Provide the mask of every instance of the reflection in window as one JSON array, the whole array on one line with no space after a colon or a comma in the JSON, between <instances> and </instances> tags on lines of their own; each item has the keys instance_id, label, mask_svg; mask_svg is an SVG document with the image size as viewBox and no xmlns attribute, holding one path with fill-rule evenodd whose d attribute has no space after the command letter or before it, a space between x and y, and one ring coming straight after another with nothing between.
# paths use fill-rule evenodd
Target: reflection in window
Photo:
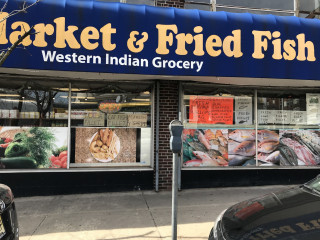
<instances>
[{"instance_id":1,"label":"reflection in window","mask_svg":"<svg viewBox=\"0 0 320 240\"><path fill-rule=\"evenodd\" d=\"M49 126L54 127L58 126L63 127L67 127L67 121L57 121L56 117L56 113L67 111L68 104L67 93L59 90L61 88L50 87L35 83L25 83L21 86L17 86L17 88L4 88L0 89L0 117L2 126Z\"/></svg>"}]
</instances>

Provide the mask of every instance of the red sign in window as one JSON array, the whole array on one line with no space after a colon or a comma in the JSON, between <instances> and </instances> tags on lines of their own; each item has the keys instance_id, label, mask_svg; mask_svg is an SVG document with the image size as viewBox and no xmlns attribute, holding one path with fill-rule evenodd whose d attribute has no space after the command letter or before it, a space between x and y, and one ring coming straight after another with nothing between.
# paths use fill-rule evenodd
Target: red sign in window
<instances>
[{"instance_id":1,"label":"red sign in window","mask_svg":"<svg viewBox=\"0 0 320 240\"><path fill-rule=\"evenodd\" d=\"M206 124L233 124L233 98L227 97L221 97L199 96L190 96L189 123Z\"/></svg>"}]
</instances>

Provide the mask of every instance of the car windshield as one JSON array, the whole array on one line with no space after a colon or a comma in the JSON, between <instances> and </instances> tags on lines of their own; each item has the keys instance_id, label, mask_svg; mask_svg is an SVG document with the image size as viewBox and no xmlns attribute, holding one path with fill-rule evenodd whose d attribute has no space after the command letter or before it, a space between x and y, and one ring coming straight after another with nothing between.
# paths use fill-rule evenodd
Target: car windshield
<instances>
[{"instance_id":1,"label":"car windshield","mask_svg":"<svg viewBox=\"0 0 320 240\"><path fill-rule=\"evenodd\" d=\"M304 188L305 187L320 195L320 176L318 176L318 177L304 184Z\"/></svg>"}]
</instances>

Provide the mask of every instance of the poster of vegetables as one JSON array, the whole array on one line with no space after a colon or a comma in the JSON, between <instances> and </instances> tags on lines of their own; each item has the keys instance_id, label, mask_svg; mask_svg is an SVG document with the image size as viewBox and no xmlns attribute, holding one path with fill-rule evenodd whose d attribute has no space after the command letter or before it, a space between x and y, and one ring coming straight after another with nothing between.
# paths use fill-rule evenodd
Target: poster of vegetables
<instances>
[{"instance_id":1,"label":"poster of vegetables","mask_svg":"<svg viewBox=\"0 0 320 240\"><path fill-rule=\"evenodd\" d=\"M320 130L280 130L280 145L279 149L281 154L281 165L299 166L303 166L320 165Z\"/></svg>"},{"instance_id":2,"label":"poster of vegetables","mask_svg":"<svg viewBox=\"0 0 320 240\"><path fill-rule=\"evenodd\" d=\"M61 127L0 127L0 168L9 169L26 169L49 168L67 168L67 128Z\"/></svg>"},{"instance_id":3,"label":"poster of vegetables","mask_svg":"<svg viewBox=\"0 0 320 240\"><path fill-rule=\"evenodd\" d=\"M104 163L137 163L137 128L78 128L76 129L75 152L75 163L87 163L91 164Z\"/></svg>"}]
</instances>

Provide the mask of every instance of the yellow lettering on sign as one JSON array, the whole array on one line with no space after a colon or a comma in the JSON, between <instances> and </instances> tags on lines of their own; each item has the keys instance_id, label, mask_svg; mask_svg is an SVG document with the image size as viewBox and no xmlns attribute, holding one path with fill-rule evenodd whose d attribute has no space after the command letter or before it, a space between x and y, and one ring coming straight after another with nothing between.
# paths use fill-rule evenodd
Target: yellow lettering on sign
<instances>
[{"instance_id":1,"label":"yellow lettering on sign","mask_svg":"<svg viewBox=\"0 0 320 240\"><path fill-rule=\"evenodd\" d=\"M216 49L213 48L221 48L222 46L222 41L220 37L216 35L213 35L209 36L206 42L206 50L209 55L213 57L216 57L220 55L221 53L221 49L216 50Z\"/></svg>"},{"instance_id":2,"label":"yellow lettering on sign","mask_svg":"<svg viewBox=\"0 0 320 240\"><path fill-rule=\"evenodd\" d=\"M283 45L284 51L283 56L285 60L294 60L296 57L296 51L294 47L296 46L296 42L293 40L286 40Z\"/></svg>"},{"instance_id":3,"label":"yellow lettering on sign","mask_svg":"<svg viewBox=\"0 0 320 240\"><path fill-rule=\"evenodd\" d=\"M66 46L66 41L71 49L79 49L80 47L80 45L76 39L74 35L74 32L78 30L78 27L74 26L68 26L67 28L67 32L65 29L65 18L63 17L59 17L61 18L57 18L53 21L56 23L56 41L53 45L57 48L65 48Z\"/></svg>"},{"instance_id":4,"label":"yellow lettering on sign","mask_svg":"<svg viewBox=\"0 0 320 240\"><path fill-rule=\"evenodd\" d=\"M172 32L176 34L178 30L176 25L165 25L157 24L156 27L158 30L158 46L156 50L156 53L163 55L165 55L169 53L169 51L167 47L167 43L170 45L168 46L172 46L173 42L173 36ZM168 31L173 31L168 33Z\"/></svg>"},{"instance_id":5,"label":"yellow lettering on sign","mask_svg":"<svg viewBox=\"0 0 320 240\"><path fill-rule=\"evenodd\" d=\"M11 26L12 29L15 30L19 27L20 27L20 31L15 31L10 34L9 39L12 44L13 44L19 40L22 35L26 32L30 30L30 28L29 24L25 23L26 22L16 21L18 22L14 22ZM30 36L27 36L21 43L22 45L27 46L31 45L32 43Z\"/></svg>"},{"instance_id":6,"label":"yellow lettering on sign","mask_svg":"<svg viewBox=\"0 0 320 240\"><path fill-rule=\"evenodd\" d=\"M314 50L314 44L310 41L305 42L305 34L300 34L296 37L298 40L298 51L297 60L302 61L308 60L309 61L314 61L316 60ZM307 49L308 53L307 57L306 58L305 52Z\"/></svg>"},{"instance_id":7,"label":"yellow lettering on sign","mask_svg":"<svg viewBox=\"0 0 320 240\"><path fill-rule=\"evenodd\" d=\"M145 32L142 33L143 39L142 37L139 41L135 36L140 34L139 33L138 31L133 31L130 33L130 37L127 42L128 49L132 52L137 53L142 51L144 47L144 43L148 40L148 34Z\"/></svg>"},{"instance_id":8,"label":"yellow lettering on sign","mask_svg":"<svg viewBox=\"0 0 320 240\"><path fill-rule=\"evenodd\" d=\"M86 27L81 33L80 40L83 47L89 50L93 50L97 48L99 45L99 43L97 42L91 43L90 40L99 40L100 34L99 36L99 31L94 27Z\"/></svg>"},{"instance_id":9,"label":"yellow lettering on sign","mask_svg":"<svg viewBox=\"0 0 320 240\"><path fill-rule=\"evenodd\" d=\"M269 31L257 31L255 30L251 32L254 36L254 52L252 55L253 58L259 59L263 59L264 57L262 50L266 51L268 47L268 44L267 39L271 40L271 32Z\"/></svg>"},{"instance_id":10,"label":"yellow lettering on sign","mask_svg":"<svg viewBox=\"0 0 320 240\"><path fill-rule=\"evenodd\" d=\"M46 43L45 36L48 35L53 35L54 31L54 29L53 25L49 24L46 25L42 23L38 24L37 23L34 27L35 31L37 34L35 34L35 40L33 41L33 45L37 47L46 47L47 45L47 41Z\"/></svg>"},{"instance_id":11,"label":"yellow lettering on sign","mask_svg":"<svg viewBox=\"0 0 320 240\"><path fill-rule=\"evenodd\" d=\"M7 18L9 14L5 12L1 12L0 15L0 19L6 19L4 20L0 23L1 34L0 35L0 44L7 44L8 42L8 40L6 36L6 25L7 21L6 18Z\"/></svg>"},{"instance_id":12,"label":"yellow lettering on sign","mask_svg":"<svg viewBox=\"0 0 320 240\"><path fill-rule=\"evenodd\" d=\"M112 27L110 23L108 23L100 29L100 31L102 34L102 44L103 48L107 51L111 51L115 49L116 48L116 44L113 44L111 41L111 36L116 33L116 29Z\"/></svg>"},{"instance_id":13,"label":"yellow lettering on sign","mask_svg":"<svg viewBox=\"0 0 320 240\"><path fill-rule=\"evenodd\" d=\"M242 56L243 54L241 51L241 30L235 30L233 31L232 32L233 36L228 36L224 39L223 44L223 50L226 56L238 58ZM231 47L233 44L233 49L231 49Z\"/></svg>"}]
</instances>

